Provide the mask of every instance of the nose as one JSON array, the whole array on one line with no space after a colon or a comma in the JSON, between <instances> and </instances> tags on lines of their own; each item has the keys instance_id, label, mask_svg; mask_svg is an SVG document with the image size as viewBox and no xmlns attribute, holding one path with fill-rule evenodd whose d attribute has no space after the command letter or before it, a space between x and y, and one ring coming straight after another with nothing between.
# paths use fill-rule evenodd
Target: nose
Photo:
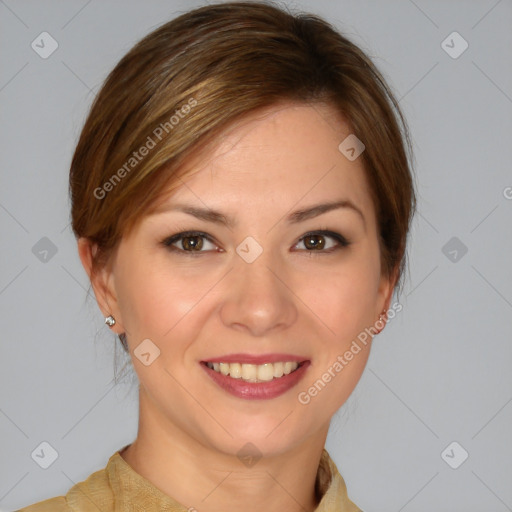
<instances>
[{"instance_id":1,"label":"nose","mask_svg":"<svg viewBox=\"0 0 512 512\"><path fill-rule=\"evenodd\" d=\"M265 251L251 264L236 256L233 270L229 273L226 282L226 292L220 312L222 322L228 327L258 337L266 336L275 331L283 330L293 325L297 318L297 299L287 284L287 275L283 264L278 262L276 258L272 258L271 251Z\"/></svg>"}]
</instances>

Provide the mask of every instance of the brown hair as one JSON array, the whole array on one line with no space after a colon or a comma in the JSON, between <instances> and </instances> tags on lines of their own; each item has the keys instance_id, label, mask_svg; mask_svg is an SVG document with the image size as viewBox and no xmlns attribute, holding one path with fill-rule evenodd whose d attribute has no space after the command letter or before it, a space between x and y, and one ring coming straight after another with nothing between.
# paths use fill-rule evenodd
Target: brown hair
<instances>
[{"instance_id":1,"label":"brown hair","mask_svg":"<svg viewBox=\"0 0 512 512\"><path fill-rule=\"evenodd\" d=\"M93 261L93 271L106 263L123 235L128 234L142 218L157 208L163 192L180 186L179 165L218 139L221 131L246 114L282 101L321 102L331 105L347 120L352 132L366 145L362 157L377 215L383 271L389 276L395 271L399 286L405 262L406 240L415 205L415 195L409 160L412 151L407 127L396 100L379 72L363 52L324 20L311 14L292 14L270 3L258 2L228 2L201 7L181 15L146 36L126 54L108 76L92 106L75 151L70 170L70 187L72 227L76 237L86 237L99 247Z\"/></svg>"}]
</instances>

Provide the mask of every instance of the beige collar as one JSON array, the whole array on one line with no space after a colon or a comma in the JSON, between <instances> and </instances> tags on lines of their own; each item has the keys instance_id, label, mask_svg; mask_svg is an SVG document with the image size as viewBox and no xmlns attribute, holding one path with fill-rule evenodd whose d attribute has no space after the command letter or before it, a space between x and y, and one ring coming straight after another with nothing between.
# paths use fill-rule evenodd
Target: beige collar
<instances>
[{"instance_id":1,"label":"beige collar","mask_svg":"<svg viewBox=\"0 0 512 512\"><path fill-rule=\"evenodd\" d=\"M111 510L115 512L194 512L194 507L200 510L200 504L188 504L184 506L165 494L133 469L119 454L124 448L112 454L105 468L92 474L84 481L77 484L71 488L66 497L68 504L81 510L89 510L89 506L94 510ZM322 498L315 512L360 512L360 509L349 500L345 483L336 466L324 448L321 458L317 475L316 486L317 491Z\"/></svg>"}]
</instances>

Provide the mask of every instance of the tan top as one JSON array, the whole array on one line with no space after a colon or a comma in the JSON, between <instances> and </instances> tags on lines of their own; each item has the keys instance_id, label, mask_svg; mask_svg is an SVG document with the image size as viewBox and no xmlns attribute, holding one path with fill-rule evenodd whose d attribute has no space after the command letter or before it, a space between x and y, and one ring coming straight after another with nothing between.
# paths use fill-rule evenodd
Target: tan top
<instances>
[{"instance_id":1,"label":"tan top","mask_svg":"<svg viewBox=\"0 0 512 512\"><path fill-rule=\"evenodd\" d=\"M51 498L20 509L16 512L159 512L193 512L194 508L184 506L168 496L139 474L119 454L124 448L115 452L110 458L105 468L93 473L85 480L74 485L65 496ZM345 483L328 453L324 448L316 478L316 490L322 498L315 512L361 512L359 508L349 500Z\"/></svg>"}]
</instances>

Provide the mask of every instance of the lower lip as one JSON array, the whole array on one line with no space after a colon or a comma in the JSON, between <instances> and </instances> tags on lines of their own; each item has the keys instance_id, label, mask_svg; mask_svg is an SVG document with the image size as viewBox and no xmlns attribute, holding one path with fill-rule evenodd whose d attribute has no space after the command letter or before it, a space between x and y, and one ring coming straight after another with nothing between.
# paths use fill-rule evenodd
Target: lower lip
<instances>
[{"instance_id":1,"label":"lower lip","mask_svg":"<svg viewBox=\"0 0 512 512\"><path fill-rule=\"evenodd\" d=\"M213 381L226 391L237 397L249 400L272 399L284 394L297 384L303 377L310 363L309 361L305 361L294 371L279 378L275 378L271 381L256 383L247 382L241 379L237 379L224 375L209 368L205 363L201 363L202 366Z\"/></svg>"}]
</instances>

